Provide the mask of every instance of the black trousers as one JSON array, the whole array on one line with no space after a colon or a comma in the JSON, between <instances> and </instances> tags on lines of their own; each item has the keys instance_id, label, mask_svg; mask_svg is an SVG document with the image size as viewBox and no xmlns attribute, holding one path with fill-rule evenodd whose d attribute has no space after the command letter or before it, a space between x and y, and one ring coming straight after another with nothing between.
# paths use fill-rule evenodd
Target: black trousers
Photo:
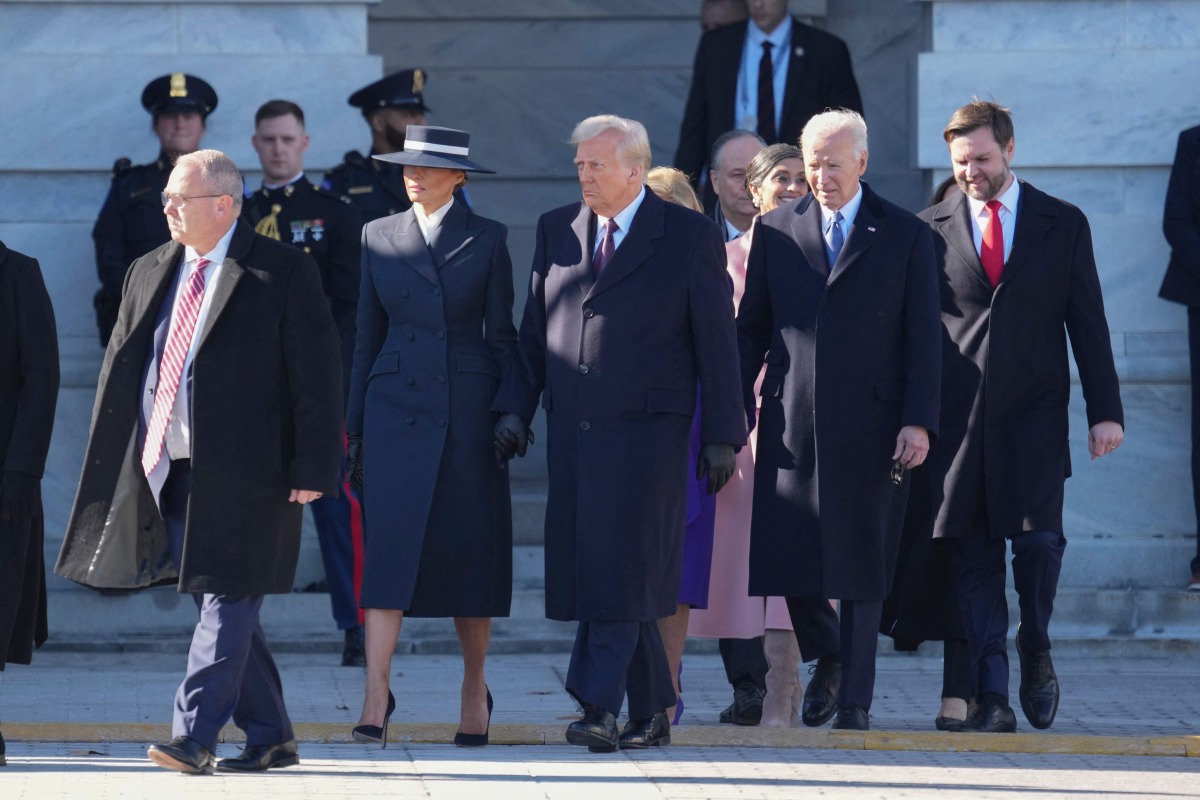
<instances>
[{"instance_id":1,"label":"black trousers","mask_svg":"<svg viewBox=\"0 0 1200 800\"><path fill-rule=\"evenodd\" d=\"M837 704L840 709L858 705L869 710L872 702L875 679L875 661L883 600L843 600L839 602L840 618L826 599L810 597L787 597L786 601L803 662L808 662L822 657L839 654L842 662L842 678Z\"/></svg>"},{"instance_id":2,"label":"black trousers","mask_svg":"<svg viewBox=\"0 0 1200 800\"><path fill-rule=\"evenodd\" d=\"M1007 539L982 535L954 539L953 557L959 600L974 675L975 697L992 694L1008 699L1009 668L1007 641L1009 618L1005 592ZM1014 584L1019 600L1021 644L1030 652L1041 653L1050 649L1048 627L1053 608L1066 540L1061 532L1038 530L1020 533L1012 538L1012 565Z\"/></svg>"},{"instance_id":3,"label":"black trousers","mask_svg":"<svg viewBox=\"0 0 1200 800\"><path fill-rule=\"evenodd\" d=\"M728 681L731 687L747 681L754 683L759 689L765 689L765 677L768 669L762 636L747 639L722 638L718 640L719 650Z\"/></svg>"},{"instance_id":4,"label":"black trousers","mask_svg":"<svg viewBox=\"0 0 1200 800\"><path fill-rule=\"evenodd\" d=\"M1191 387L1191 465L1193 485L1193 496L1197 519L1197 552L1190 565L1192 574L1200 573L1200 307L1188 307L1188 334L1190 361Z\"/></svg>"},{"instance_id":5,"label":"black trousers","mask_svg":"<svg viewBox=\"0 0 1200 800\"><path fill-rule=\"evenodd\" d=\"M172 736L190 736L211 751L215 751L220 731L231 718L246 734L248 745L273 745L290 741L295 736L284 703L281 680L259 621L263 596L240 596L193 594L200 614L189 650L187 673L176 693L172 728ZM186 460L171 461L169 474L161 492L161 507L170 543L171 555L178 570L182 556L188 498L190 494L190 462Z\"/></svg>"},{"instance_id":6,"label":"black trousers","mask_svg":"<svg viewBox=\"0 0 1200 800\"><path fill-rule=\"evenodd\" d=\"M628 695L628 715L631 720L647 719L675 704L677 699L660 633L656 622L611 621L580 621L567 675L566 689L578 702L600 707L616 716L620 713L624 698Z\"/></svg>"}]
</instances>

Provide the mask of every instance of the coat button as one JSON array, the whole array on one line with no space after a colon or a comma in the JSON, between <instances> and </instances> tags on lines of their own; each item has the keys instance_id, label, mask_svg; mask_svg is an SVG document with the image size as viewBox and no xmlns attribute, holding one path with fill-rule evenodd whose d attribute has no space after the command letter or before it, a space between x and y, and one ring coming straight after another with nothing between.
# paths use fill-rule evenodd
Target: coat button
<instances>
[{"instance_id":1,"label":"coat button","mask_svg":"<svg viewBox=\"0 0 1200 800\"><path fill-rule=\"evenodd\" d=\"M446 376L440 374L436 376L436 381L441 384L444 384L446 381Z\"/></svg>"},{"instance_id":2,"label":"coat button","mask_svg":"<svg viewBox=\"0 0 1200 800\"><path fill-rule=\"evenodd\" d=\"M415 380L413 376L408 376L406 379L406 383L411 386L415 384Z\"/></svg>"},{"instance_id":3,"label":"coat button","mask_svg":"<svg viewBox=\"0 0 1200 800\"><path fill-rule=\"evenodd\" d=\"M586 364L580 364L579 367L579 372L582 374L588 374L590 370L589 366Z\"/></svg>"},{"instance_id":4,"label":"coat button","mask_svg":"<svg viewBox=\"0 0 1200 800\"><path fill-rule=\"evenodd\" d=\"M445 339L445 332L441 330L439 330L435 333L435 337L439 340L441 340Z\"/></svg>"},{"instance_id":5,"label":"coat button","mask_svg":"<svg viewBox=\"0 0 1200 800\"><path fill-rule=\"evenodd\" d=\"M121 359L122 363L127 363L128 361L128 357L122 357Z\"/></svg>"},{"instance_id":6,"label":"coat button","mask_svg":"<svg viewBox=\"0 0 1200 800\"><path fill-rule=\"evenodd\" d=\"M435 287L431 290L431 293L435 296L440 296L441 293L439 288Z\"/></svg>"},{"instance_id":7,"label":"coat button","mask_svg":"<svg viewBox=\"0 0 1200 800\"><path fill-rule=\"evenodd\" d=\"M580 422L580 429L587 432L590 428L590 423L585 420Z\"/></svg>"},{"instance_id":8,"label":"coat button","mask_svg":"<svg viewBox=\"0 0 1200 800\"><path fill-rule=\"evenodd\" d=\"M402 298L407 298L410 296L410 292L408 289L404 289L401 293Z\"/></svg>"},{"instance_id":9,"label":"coat button","mask_svg":"<svg viewBox=\"0 0 1200 800\"><path fill-rule=\"evenodd\" d=\"M437 421L438 426L444 428L446 425L446 420L443 418L439 418Z\"/></svg>"},{"instance_id":10,"label":"coat button","mask_svg":"<svg viewBox=\"0 0 1200 800\"><path fill-rule=\"evenodd\" d=\"M114 409L112 408L108 408L107 411L108 414L110 414L114 413Z\"/></svg>"},{"instance_id":11,"label":"coat button","mask_svg":"<svg viewBox=\"0 0 1200 800\"><path fill-rule=\"evenodd\" d=\"M415 337L414 333L410 331L409 333L408 331L407 337L408 341L412 341L416 338Z\"/></svg>"},{"instance_id":12,"label":"coat button","mask_svg":"<svg viewBox=\"0 0 1200 800\"><path fill-rule=\"evenodd\" d=\"M594 317L594 311L590 306L584 309L583 313L586 318L590 319Z\"/></svg>"},{"instance_id":13,"label":"coat button","mask_svg":"<svg viewBox=\"0 0 1200 800\"><path fill-rule=\"evenodd\" d=\"M406 418L406 424L411 425L415 424L415 418L411 416Z\"/></svg>"},{"instance_id":14,"label":"coat button","mask_svg":"<svg viewBox=\"0 0 1200 800\"><path fill-rule=\"evenodd\" d=\"M95 465L99 465L101 464L101 460L99 459L95 459L94 462Z\"/></svg>"}]
</instances>

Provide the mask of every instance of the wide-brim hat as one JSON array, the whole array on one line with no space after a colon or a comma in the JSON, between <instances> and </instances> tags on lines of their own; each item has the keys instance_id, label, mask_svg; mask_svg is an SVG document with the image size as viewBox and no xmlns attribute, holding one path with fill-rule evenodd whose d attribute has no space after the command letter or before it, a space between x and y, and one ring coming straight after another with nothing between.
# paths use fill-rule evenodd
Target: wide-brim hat
<instances>
[{"instance_id":1,"label":"wide-brim hat","mask_svg":"<svg viewBox=\"0 0 1200 800\"><path fill-rule=\"evenodd\" d=\"M495 174L494 170L489 169L469 160L469 148L470 134L461 130L432 126L408 125L406 129L404 150L392 153L373 155L375 159L398 164L460 170L464 171Z\"/></svg>"},{"instance_id":2,"label":"wide-brim hat","mask_svg":"<svg viewBox=\"0 0 1200 800\"><path fill-rule=\"evenodd\" d=\"M200 78L179 72L161 76L149 82L144 89L141 99L143 107L154 116L169 112L195 112L205 118L216 108L218 100L216 92L210 84Z\"/></svg>"}]
</instances>

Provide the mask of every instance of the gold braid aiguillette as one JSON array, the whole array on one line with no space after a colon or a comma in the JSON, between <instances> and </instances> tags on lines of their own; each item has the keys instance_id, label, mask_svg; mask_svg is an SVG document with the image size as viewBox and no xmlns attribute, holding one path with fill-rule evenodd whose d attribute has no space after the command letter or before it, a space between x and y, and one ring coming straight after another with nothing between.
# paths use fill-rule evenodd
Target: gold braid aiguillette
<instances>
[{"instance_id":1,"label":"gold braid aiguillette","mask_svg":"<svg viewBox=\"0 0 1200 800\"><path fill-rule=\"evenodd\" d=\"M255 227L255 232L261 235L277 240L281 239L278 227L277 215L281 210L280 204L273 204L272 209L270 214L259 221Z\"/></svg>"}]
</instances>

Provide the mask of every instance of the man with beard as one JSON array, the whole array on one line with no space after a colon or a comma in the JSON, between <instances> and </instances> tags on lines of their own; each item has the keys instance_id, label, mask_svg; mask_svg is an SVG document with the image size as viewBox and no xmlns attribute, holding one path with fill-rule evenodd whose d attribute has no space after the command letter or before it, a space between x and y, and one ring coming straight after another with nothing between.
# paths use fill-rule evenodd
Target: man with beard
<instances>
[{"instance_id":1,"label":"man with beard","mask_svg":"<svg viewBox=\"0 0 1200 800\"><path fill-rule=\"evenodd\" d=\"M156 78L145 86L141 99L142 105L153 117L152 127L160 142L160 155L150 164L133 166L125 156L114 163L112 186L93 229L98 275L102 286L93 298L101 347L106 346L116 319L121 296L121 289L128 267L136 259L168 241L170 236L159 198L165 187L175 159L198 149L206 127L206 118L217 106L218 98L212 86L197 77L178 72Z\"/></svg>"},{"instance_id":2,"label":"man with beard","mask_svg":"<svg viewBox=\"0 0 1200 800\"><path fill-rule=\"evenodd\" d=\"M928 458L936 538L952 538L953 563L974 678L974 695L980 702L962 729L979 732L1011 732L1017 724L1008 700L1009 670L1007 651L1006 539L1012 539L1012 571L1021 613L1015 641L1021 665L1020 700L1025 716L1036 729L1049 728L1057 711L1060 689L1050 656L1048 628L1065 546L1062 517L1065 478L1071 476L1067 414L1070 391L1067 339L1069 335L1087 407L1089 451L1093 460L1112 452L1123 440L1123 412L1088 222L1078 209L1016 179L1009 167L1014 151L1014 128L1007 108L978 99L958 109L944 130L955 177L962 191L920 214L933 228L940 283L944 337L940 440Z\"/></svg>"},{"instance_id":3,"label":"man with beard","mask_svg":"<svg viewBox=\"0 0 1200 800\"><path fill-rule=\"evenodd\" d=\"M425 125L427 108L422 99L426 76L422 69L411 69L398 72L360 89L350 96L348 103L360 109L371 131L372 145L367 157L356 150L346 152L343 163L327 172L321 187L345 198L357 208L364 224L380 218L402 212L412 207L406 191L400 166L372 157L404 150L405 134L408 124ZM461 189L455 198L469 206Z\"/></svg>"}]
</instances>

